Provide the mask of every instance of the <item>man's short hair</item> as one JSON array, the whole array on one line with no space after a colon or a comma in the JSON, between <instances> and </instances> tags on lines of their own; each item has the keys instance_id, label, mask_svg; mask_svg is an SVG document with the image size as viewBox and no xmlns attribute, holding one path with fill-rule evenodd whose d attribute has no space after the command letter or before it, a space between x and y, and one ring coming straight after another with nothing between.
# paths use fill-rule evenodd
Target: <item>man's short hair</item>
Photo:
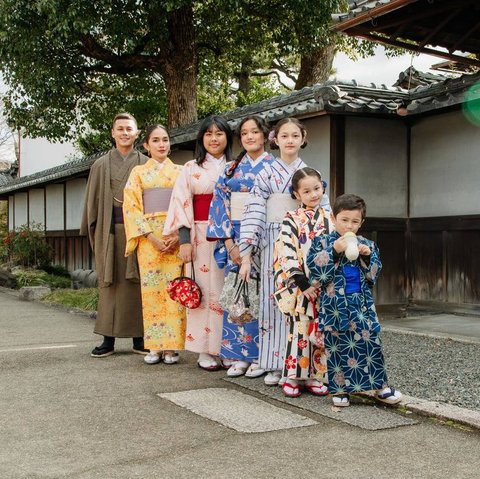
<instances>
[{"instance_id":1,"label":"man's short hair","mask_svg":"<svg viewBox=\"0 0 480 479\"><path fill-rule=\"evenodd\" d=\"M112 125L112 130L115 126L115 124L117 120L130 120L134 122L138 130L138 127L136 119L129 113L125 112L117 114L115 117L114 117Z\"/></svg>"}]
</instances>

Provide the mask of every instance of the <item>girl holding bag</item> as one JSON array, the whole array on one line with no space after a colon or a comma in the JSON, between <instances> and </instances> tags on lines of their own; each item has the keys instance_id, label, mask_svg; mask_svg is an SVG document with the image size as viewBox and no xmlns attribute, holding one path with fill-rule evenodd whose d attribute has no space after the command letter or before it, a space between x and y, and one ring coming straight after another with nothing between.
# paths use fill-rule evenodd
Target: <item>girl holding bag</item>
<instances>
[{"instance_id":1,"label":"girl holding bag","mask_svg":"<svg viewBox=\"0 0 480 479\"><path fill-rule=\"evenodd\" d=\"M214 251L218 266L225 269L226 282L225 286L232 299L241 280L238 276L240 260L239 246L240 236L240 226L245 202L254 183L255 178L267 165L273 161L274 157L265 151L269 130L264 120L260 116L253 115L243 118L237 128L237 134L243 149L236 159L226 167L215 188L213 199L210 208L207 239L211 241L218 240ZM262 376L265 371L258 366L258 343L259 339L258 318L253 318L247 322L237 322L226 310L223 319L223 331L220 357L234 362L227 372L228 377L246 376L252 378ZM249 286L251 292L256 294L257 283L260 269L258 264L251 269L252 280Z\"/></svg>"},{"instance_id":2,"label":"girl holding bag","mask_svg":"<svg viewBox=\"0 0 480 479\"><path fill-rule=\"evenodd\" d=\"M187 274L191 276L193 267L195 274L195 279L202 292L202 300L199 308L187 310L186 340L185 349L199 354L198 361L199 368L211 371L217 370L222 366L217 359L220 351L222 333L223 311L219 303L219 298L224 282L224 274L214 261L213 253L215 244L206 240L206 233L208 222L208 215L215 185L227 162L231 159L232 151L233 134L227 122L219 116L207 117L201 124L196 143L196 159L186 163L174 187L164 230L164 235L171 235L178 232L180 242L179 257L187 266Z\"/></svg>"}]
</instances>

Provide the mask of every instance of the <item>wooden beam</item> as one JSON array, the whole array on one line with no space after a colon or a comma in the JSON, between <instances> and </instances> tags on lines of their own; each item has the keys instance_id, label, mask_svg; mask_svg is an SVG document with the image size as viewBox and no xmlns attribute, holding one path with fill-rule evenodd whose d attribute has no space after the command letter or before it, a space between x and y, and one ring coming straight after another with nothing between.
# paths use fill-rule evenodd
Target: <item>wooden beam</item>
<instances>
[{"instance_id":1,"label":"wooden beam","mask_svg":"<svg viewBox=\"0 0 480 479\"><path fill-rule=\"evenodd\" d=\"M459 39L451 48L450 52L457 50L460 45L477 30L480 28L480 22L478 22Z\"/></svg>"},{"instance_id":2,"label":"wooden beam","mask_svg":"<svg viewBox=\"0 0 480 479\"><path fill-rule=\"evenodd\" d=\"M350 34L349 35L384 44L394 46L401 48L442 58L455 61L462 63L480 67L480 60L468 57L466 57L424 47L419 47L418 45L392 39L388 37L383 37L367 33L362 33Z\"/></svg>"},{"instance_id":3,"label":"wooden beam","mask_svg":"<svg viewBox=\"0 0 480 479\"><path fill-rule=\"evenodd\" d=\"M454 17L458 15L461 11L460 9L456 9L441 22L431 31L429 33L418 45L422 49L440 30L444 28L444 26L448 24Z\"/></svg>"},{"instance_id":4,"label":"wooden beam","mask_svg":"<svg viewBox=\"0 0 480 479\"><path fill-rule=\"evenodd\" d=\"M332 29L338 31L344 31L350 28L358 25L366 21L371 20L375 18L383 15L390 12L403 7L406 5L417 2L419 0L391 0L388 4L382 5L378 7L373 8L361 13L350 19L340 22L336 24L332 25Z\"/></svg>"}]
</instances>

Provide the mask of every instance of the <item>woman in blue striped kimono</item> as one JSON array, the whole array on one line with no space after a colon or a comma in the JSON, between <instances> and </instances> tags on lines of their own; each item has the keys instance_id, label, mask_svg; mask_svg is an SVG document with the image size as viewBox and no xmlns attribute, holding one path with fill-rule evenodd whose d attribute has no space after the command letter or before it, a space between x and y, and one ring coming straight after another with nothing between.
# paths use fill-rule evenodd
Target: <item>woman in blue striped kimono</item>
<instances>
[{"instance_id":1,"label":"woman in blue striped kimono","mask_svg":"<svg viewBox=\"0 0 480 479\"><path fill-rule=\"evenodd\" d=\"M278 122L270 139L272 149L278 148L281 156L265 167L256 179L243 213L240 240L241 267L239 276L249 279L253 257L259 254L261 267L260 311L259 318L259 367L268 371L264 379L266 385L277 385L281 380L288 327L274 301L273 296L275 290L273 265L274 257L274 244L278 236L285 213L298 207L298 202L291 197L291 181L294 173L299 169L307 166L298 156L300 149L306 145L306 129L296 118L286 118ZM321 207L329 210L328 195L323 195Z\"/></svg>"},{"instance_id":2,"label":"woman in blue striped kimono","mask_svg":"<svg viewBox=\"0 0 480 479\"><path fill-rule=\"evenodd\" d=\"M268 138L269 128L261 117L253 115L244 118L240 123L237 129L237 135L243 148L237 159L226 166L224 174L218 180L210 208L207 232L207 239L211 241L218 240L215 252L215 257L220 268L225 268L225 274L238 273L240 261L239 245L240 235L240 224L245 202L256 178L266 166L274 160L273 156L265 151L265 144ZM243 324L236 324L229 319L228 311L225 311L223 319L223 330L220 356L224 363L229 360L233 363L226 374L231 377L236 377L244 374L248 377L260 377L264 372L258 365L258 343L259 339L258 318ZM253 267L251 276L258 276L258 271Z\"/></svg>"}]
</instances>

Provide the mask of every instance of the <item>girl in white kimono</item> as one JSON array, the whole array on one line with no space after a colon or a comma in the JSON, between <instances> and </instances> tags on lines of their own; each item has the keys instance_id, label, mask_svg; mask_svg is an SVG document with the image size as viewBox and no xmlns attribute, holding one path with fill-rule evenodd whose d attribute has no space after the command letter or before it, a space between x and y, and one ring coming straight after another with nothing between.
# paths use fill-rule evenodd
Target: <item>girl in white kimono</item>
<instances>
[{"instance_id":1,"label":"girl in white kimono","mask_svg":"<svg viewBox=\"0 0 480 479\"><path fill-rule=\"evenodd\" d=\"M288 327L274 301L273 296L275 290L273 264L274 243L278 236L285 213L298 207L298 202L292 199L290 192L292 176L299 169L307 166L298 156L300 149L306 145L306 129L296 118L285 118L278 122L271 136L271 149L280 148L280 157L265 167L257 177L244 210L240 238L240 253L242 263L239 275L246 280L250 275L252 254L261 253L261 275L259 328L260 332L259 347L259 367L270 372L264 377L265 385L277 385L281 380ZM329 204L328 195L323 195L321 206Z\"/></svg>"},{"instance_id":2,"label":"girl in white kimono","mask_svg":"<svg viewBox=\"0 0 480 479\"><path fill-rule=\"evenodd\" d=\"M220 116L207 117L202 123L196 141L196 159L186 163L174 187L163 234L170 235L178 231L180 238L179 258L188 265L186 273L190 275L193 266L196 281L199 285L202 292L202 300L199 308L187 310L186 338L185 349L199 354L198 366L209 371L217 370L222 366L218 358L221 346L223 318L223 310L218 302L224 281L224 272L217 266L213 254L216 243L205 240L208 221L208 215L215 185L226 164L231 159L232 151L233 134L227 122Z\"/></svg>"}]
</instances>

